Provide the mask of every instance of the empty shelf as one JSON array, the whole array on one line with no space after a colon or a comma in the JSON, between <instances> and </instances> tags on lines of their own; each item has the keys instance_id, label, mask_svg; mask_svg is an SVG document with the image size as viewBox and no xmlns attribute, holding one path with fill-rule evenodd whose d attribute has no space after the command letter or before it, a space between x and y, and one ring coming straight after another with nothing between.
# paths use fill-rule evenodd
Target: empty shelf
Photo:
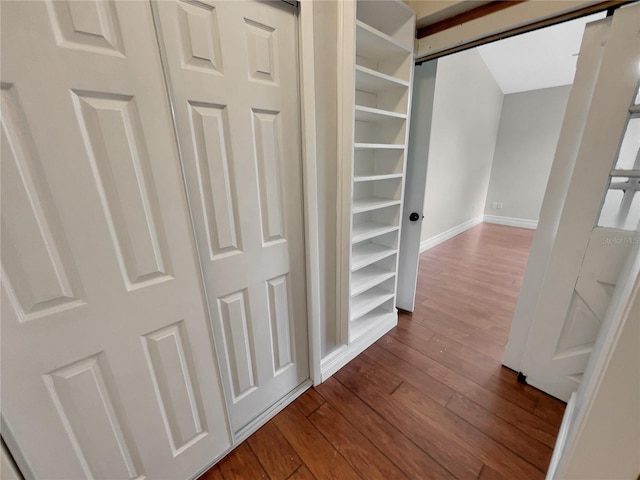
<instances>
[{"instance_id":1,"label":"empty shelf","mask_svg":"<svg viewBox=\"0 0 640 480\"><path fill-rule=\"evenodd\" d=\"M355 271L388 257L396 253L397 249L384 246L372 243L353 247L351 267L352 271Z\"/></svg>"},{"instance_id":2,"label":"empty shelf","mask_svg":"<svg viewBox=\"0 0 640 480\"><path fill-rule=\"evenodd\" d=\"M409 86L409 82L374 70L369 68L358 65L355 66L356 75L356 89L373 93L378 93L393 88Z\"/></svg>"},{"instance_id":3,"label":"empty shelf","mask_svg":"<svg viewBox=\"0 0 640 480\"><path fill-rule=\"evenodd\" d=\"M374 287L387 280L395 276L395 272L380 267L375 265L371 265L352 273L351 282L351 295L354 296Z\"/></svg>"},{"instance_id":4,"label":"empty shelf","mask_svg":"<svg viewBox=\"0 0 640 480\"><path fill-rule=\"evenodd\" d=\"M381 288L373 288L351 299L351 321L355 320L363 316L394 297L394 293L386 291Z\"/></svg>"},{"instance_id":5,"label":"empty shelf","mask_svg":"<svg viewBox=\"0 0 640 480\"><path fill-rule=\"evenodd\" d=\"M411 53L411 48L403 44L397 40L382 32L356 19L356 42L358 55L371 60L381 60L387 58L396 56L407 55Z\"/></svg>"},{"instance_id":6,"label":"empty shelf","mask_svg":"<svg viewBox=\"0 0 640 480\"><path fill-rule=\"evenodd\" d=\"M354 149L358 150L377 149L387 149L400 150L405 148L405 144L387 144L365 143L354 143Z\"/></svg>"},{"instance_id":7,"label":"empty shelf","mask_svg":"<svg viewBox=\"0 0 640 480\"><path fill-rule=\"evenodd\" d=\"M392 326L391 322L395 323L397 314L393 309L390 311L383 306L376 309L368 314L363 316L356 320L350 322L349 327L349 341L352 342L354 341L363 334L373 330L379 326L387 322L390 322L389 328Z\"/></svg>"},{"instance_id":8,"label":"empty shelf","mask_svg":"<svg viewBox=\"0 0 640 480\"><path fill-rule=\"evenodd\" d=\"M372 175L362 175L354 177L354 182L379 181L380 180L395 179L402 178L403 174L401 172L396 174Z\"/></svg>"},{"instance_id":9,"label":"empty shelf","mask_svg":"<svg viewBox=\"0 0 640 480\"><path fill-rule=\"evenodd\" d=\"M352 229L352 243L356 243L398 230L399 226L387 225L374 222L369 222L361 225L354 225Z\"/></svg>"},{"instance_id":10,"label":"empty shelf","mask_svg":"<svg viewBox=\"0 0 640 480\"><path fill-rule=\"evenodd\" d=\"M406 114L394 112L377 108L356 105L355 108L355 120L360 121L383 121L391 119L406 119L407 115Z\"/></svg>"},{"instance_id":11,"label":"empty shelf","mask_svg":"<svg viewBox=\"0 0 640 480\"><path fill-rule=\"evenodd\" d=\"M389 199L373 197L374 198L358 199L353 200L353 213L360 213L372 210L393 206L400 204L400 200Z\"/></svg>"}]
</instances>

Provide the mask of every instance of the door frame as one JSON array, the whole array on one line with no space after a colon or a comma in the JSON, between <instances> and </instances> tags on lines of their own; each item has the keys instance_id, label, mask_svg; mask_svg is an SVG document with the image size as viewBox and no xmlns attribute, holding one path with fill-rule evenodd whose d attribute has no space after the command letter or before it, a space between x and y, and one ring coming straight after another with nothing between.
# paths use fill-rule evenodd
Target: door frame
<instances>
[{"instance_id":1,"label":"door frame","mask_svg":"<svg viewBox=\"0 0 640 480\"><path fill-rule=\"evenodd\" d=\"M313 1L299 1L298 6L298 47L301 114L303 190L303 212L304 218L308 325L310 378L314 385L321 384L322 328L323 319L322 315L320 290L320 230L319 215L316 125L315 69Z\"/></svg>"},{"instance_id":2,"label":"door frame","mask_svg":"<svg viewBox=\"0 0 640 480\"><path fill-rule=\"evenodd\" d=\"M416 64L438 59L447 55L476 47L497 40L532 31L606 10L610 16L616 9L625 7L630 1L623 0L614 5L606 1L588 5L584 4L577 5L568 12L555 12L543 18L535 16L541 12L531 11L526 11L526 5L521 6L523 19L522 24L518 25L500 15L496 16L488 16L477 19L478 23L484 21L483 26L474 24L475 33L473 38L466 38L470 27L467 23L455 24L456 17L452 18L452 25L432 36L422 38L418 40L419 46L415 56ZM509 334L509 341L506 348L502 363L509 368L518 372L520 368L527 336L531 326L531 322L512 322ZM442 43L432 51L428 43L434 39ZM568 186L561 191L561 197L566 195ZM440 38L439 34L447 36L444 40ZM398 254L402 257L404 253L401 249ZM525 276L525 282L523 290L527 281ZM561 215L559 210L556 215ZM581 111L579 115L585 114ZM551 176L549 182L553 181ZM552 176L554 172L552 167Z\"/></svg>"}]
</instances>

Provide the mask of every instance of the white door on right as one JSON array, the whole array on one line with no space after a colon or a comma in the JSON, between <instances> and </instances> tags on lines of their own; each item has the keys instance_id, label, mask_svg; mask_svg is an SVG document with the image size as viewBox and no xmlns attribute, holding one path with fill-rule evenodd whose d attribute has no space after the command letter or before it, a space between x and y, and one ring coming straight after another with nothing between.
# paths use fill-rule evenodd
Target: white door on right
<instances>
[{"instance_id":1,"label":"white door on right","mask_svg":"<svg viewBox=\"0 0 640 480\"><path fill-rule=\"evenodd\" d=\"M405 182L405 189L399 253L397 294L396 307L413 313L414 309L418 272L425 192L431 127L437 68L437 59L415 67L414 75L410 129Z\"/></svg>"},{"instance_id":2,"label":"white door on right","mask_svg":"<svg viewBox=\"0 0 640 480\"><path fill-rule=\"evenodd\" d=\"M640 97L638 90L640 71L640 5L618 9L613 17L601 21L595 45L599 52L581 50L581 55L600 56L594 70L578 69L576 83L585 80L579 75L592 76L594 83L588 111L576 152L575 164L562 210L528 337L521 370L527 377L527 383L566 401L578 387L615 287L632 244L639 242L637 231L640 214ZM581 100L574 84L573 103ZM593 34L588 27L584 39Z\"/></svg>"},{"instance_id":3,"label":"white door on right","mask_svg":"<svg viewBox=\"0 0 640 480\"><path fill-rule=\"evenodd\" d=\"M213 323L233 430L238 438L250 429L252 422L282 398L303 385L309 378L302 198L300 103L298 91L297 32L295 7L282 2L202 0L198 2L160 1L153 4L161 46L165 56L180 148L210 313Z\"/></svg>"}]
</instances>

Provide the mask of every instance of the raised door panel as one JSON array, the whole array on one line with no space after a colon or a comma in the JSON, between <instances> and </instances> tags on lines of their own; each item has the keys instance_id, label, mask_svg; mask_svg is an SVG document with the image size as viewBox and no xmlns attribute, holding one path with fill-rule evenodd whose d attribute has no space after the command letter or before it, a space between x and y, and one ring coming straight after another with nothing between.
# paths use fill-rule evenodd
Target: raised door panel
<instances>
[{"instance_id":1,"label":"raised door panel","mask_svg":"<svg viewBox=\"0 0 640 480\"><path fill-rule=\"evenodd\" d=\"M145 478L139 474L140 468L133 459L131 453L131 439L127 441L114 406L112 394L107 386L103 373L103 355L95 355L58 369L47 374L43 378L67 434L69 441L73 446L86 478Z\"/></svg>"},{"instance_id":2,"label":"raised door panel","mask_svg":"<svg viewBox=\"0 0 640 480\"><path fill-rule=\"evenodd\" d=\"M0 92L2 98L1 119L2 136L1 143L3 163L2 168L2 279L18 319L22 322L47 316L53 313L83 305L84 301L79 279L45 178L40 159L34 145L15 94L15 88L3 83Z\"/></svg>"},{"instance_id":3,"label":"raised door panel","mask_svg":"<svg viewBox=\"0 0 640 480\"><path fill-rule=\"evenodd\" d=\"M45 0L58 45L65 47L91 51L116 56L124 57L124 49L115 5L113 0L97 1Z\"/></svg>"},{"instance_id":4,"label":"raised door panel","mask_svg":"<svg viewBox=\"0 0 640 480\"><path fill-rule=\"evenodd\" d=\"M202 399L194 373L192 355L183 321L144 336L144 346L148 364L152 377L157 399L162 412L162 417L174 457L178 455L207 434L206 418L203 414Z\"/></svg>"},{"instance_id":5,"label":"raised door panel","mask_svg":"<svg viewBox=\"0 0 640 480\"><path fill-rule=\"evenodd\" d=\"M205 279L205 284L224 376L225 388L234 430L238 433L274 403L308 379L300 134L296 52L295 16L288 6L256 2L176 2L155 2L162 48L166 55L185 175Z\"/></svg>"},{"instance_id":6,"label":"raised door panel","mask_svg":"<svg viewBox=\"0 0 640 480\"><path fill-rule=\"evenodd\" d=\"M72 96L91 168L94 176L125 284L128 290L171 279L167 249L155 186L151 174L147 149L135 100L130 96L91 92L76 92Z\"/></svg>"},{"instance_id":7,"label":"raised door panel","mask_svg":"<svg viewBox=\"0 0 640 480\"><path fill-rule=\"evenodd\" d=\"M575 383L577 388L581 380L619 277L632 246L635 232L624 231L607 228L597 227L592 231L580 273L578 277L566 318L560 334L553 359L556 373Z\"/></svg>"},{"instance_id":8,"label":"raised door panel","mask_svg":"<svg viewBox=\"0 0 640 480\"><path fill-rule=\"evenodd\" d=\"M260 210L264 243L272 242L279 239L284 238L284 228L282 214L282 202L280 184L281 172L280 174L281 162L280 145L281 141L278 112L253 110L252 114L254 138L254 146L258 175L258 185L260 193Z\"/></svg>"},{"instance_id":9,"label":"raised door panel","mask_svg":"<svg viewBox=\"0 0 640 480\"><path fill-rule=\"evenodd\" d=\"M228 113L224 106L190 103L194 150L196 155L195 164L200 189L199 196L202 208L210 260L215 260L217 256L241 250L238 220L236 179L231 147Z\"/></svg>"}]
</instances>

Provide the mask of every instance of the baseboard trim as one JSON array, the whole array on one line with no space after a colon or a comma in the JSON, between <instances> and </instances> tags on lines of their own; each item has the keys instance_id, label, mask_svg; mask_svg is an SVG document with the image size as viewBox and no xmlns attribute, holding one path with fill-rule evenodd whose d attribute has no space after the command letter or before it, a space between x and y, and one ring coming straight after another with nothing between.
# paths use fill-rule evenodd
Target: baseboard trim
<instances>
[{"instance_id":1,"label":"baseboard trim","mask_svg":"<svg viewBox=\"0 0 640 480\"><path fill-rule=\"evenodd\" d=\"M566 408L553 452L548 471L547 470L546 480L555 480L555 477L558 466L564 450L576 405L576 393L573 392Z\"/></svg>"},{"instance_id":2,"label":"baseboard trim","mask_svg":"<svg viewBox=\"0 0 640 480\"><path fill-rule=\"evenodd\" d=\"M232 436L232 443L224 452L219 455L204 467L195 475L190 480L195 480L201 477L206 472L215 465L245 440L305 392L312 387L313 383L310 379L302 383L262 413L239 431L239 432Z\"/></svg>"},{"instance_id":3,"label":"baseboard trim","mask_svg":"<svg viewBox=\"0 0 640 480\"><path fill-rule=\"evenodd\" d=\"M420 242L420 252L421 253L434 247L483 222L483 216L479 216L448 230Z\"/></svg>"},{"instance_id":4,"label":"baseboard trim","mask_svg":"<svg viewBox=\"0 0 640 480\"><path fill-rule=\"evenodd\" d=\"M516 227L530 229L537 229L538 221L526 219L510 217L499 216L491 215L484 215L484 222L487 223L502 225Z\"/></svg>"},{"instance_id":5,"label":"baseboard trim","mask_svg":"<svg viewBox=\"0 0 640 480\"><path fill-rule=\"evenodd\" d=\"M383 336L390 330L397 325L398 316L396 311L386 319L381 323L370 331L356 339L354 342L347 346L343 346L330 353L321 363L321 377L322 383L361 353Z\"/></svg>"}]
</instances>

